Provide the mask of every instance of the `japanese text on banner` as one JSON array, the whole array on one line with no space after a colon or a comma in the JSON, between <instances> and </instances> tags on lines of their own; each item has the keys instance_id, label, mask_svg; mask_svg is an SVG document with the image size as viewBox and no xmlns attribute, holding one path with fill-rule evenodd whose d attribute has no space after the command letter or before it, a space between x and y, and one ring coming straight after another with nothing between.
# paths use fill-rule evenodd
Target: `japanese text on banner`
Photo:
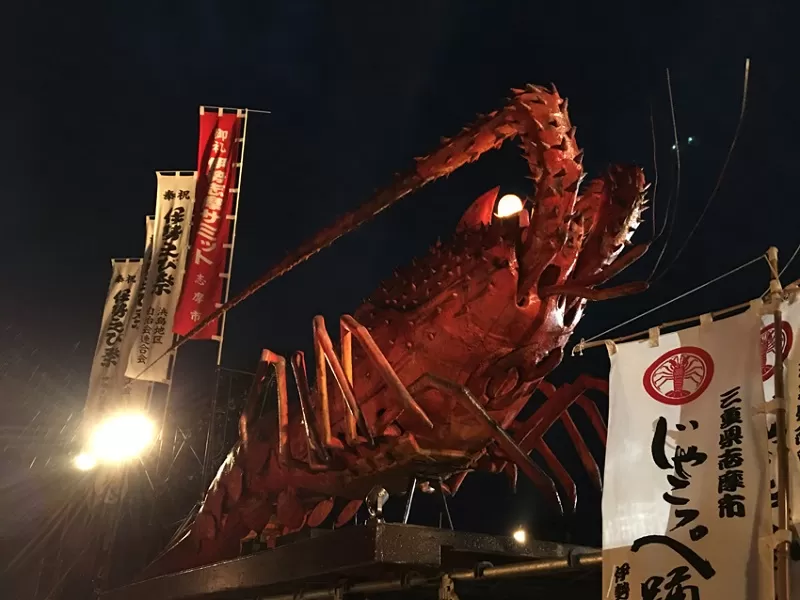
<instances>
[{"instance_id":1,"label":"japanese text on banner","mask_svg":"<svg viewBox=\"0 0 800 600\"><path fill-rule=\"evenodd\" d=\"M764 401L759 346L760 316L755 309L739 316L661 336L657 347L649 347L647 342L620 344L612 357L608 438L603 499L603 533L604 597L652 600L670 598L728 598L733 599L770 598L773 582L772 553L757 541L771 535L766 453L766 421L754 408Z\"/></svg>"},{"instance_id":2,"label":"japanese text on banner","mask_svg":"<svg viewBox=\"0 0 800 600\"><path fill-rule=\"evenodd\" d=\"M189 233L189 218L193 204L195 184L195 175L170 175L158 173L157 201L151 258L146 279L137 338L134 344L126 373L128 377L149 381L165 383L169 380L169 360L164 355L172 344L172 328L184 272Z\"/></svg>"},{"instance_id":3,"label":"japanese text on banner","mask_svg":"<svg viewBox=\"0 0 800 600\"><path fill-rule=\"evenodd\" d=\"M91 370L88 393L84 411L84 419L88 422L99 419L105 411L119 407L120 397L127 382L124 373L131 344L125 335L132 317L141 277L142 262L138 260L113 260L111 280L103 312L100 332Z\"/></svg>"},{"instance_id":4,"label":"japanese text on banner","mask_svg":"<svg viewBox=\"0 0 800 600\"><path fill-rule=\"evenodd\" d=\"M238 140L244 119L234 114L220 114L208 112L200 115L200 140L198 154L198 165L197 204L195 208L191 245L184 286L175 318L174 332L180 335L186 335L202 320L214 311L222 299L224 279L220 276L227 270L227 251L225 247L228 241L231 221L227 218L233 212L233 196L238 158ZM194 335L192 339L210 339L217 333L217 322L215 321Z\"/></svg>"}]
</instances>

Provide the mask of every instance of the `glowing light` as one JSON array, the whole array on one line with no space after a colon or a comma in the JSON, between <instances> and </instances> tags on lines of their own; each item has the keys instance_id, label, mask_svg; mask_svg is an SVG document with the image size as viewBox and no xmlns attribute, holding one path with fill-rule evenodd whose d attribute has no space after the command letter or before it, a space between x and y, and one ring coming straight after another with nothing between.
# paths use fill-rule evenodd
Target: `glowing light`
<instances>
[{"instance_id":1,"label":"glowing light","mask_svg":"<svg viewBox=\"0 0 800 600\"><path fill-rule=\"evenodd\" d=\"M694 138L691 136L690 135L687 139L687 141L690 145L691 144L694 142Z\"/></svg>"},{"instance_id":2,"label":"glowing light","mask_svg":"<svg viewBox=\"0 0 800 600\"><path fill-rule=\"evenodd\" d=\"M525 544L527 540L527 534L525 530L519 527L516 531L514 531L512 536L515 541L520 544Z\"/></svg>"},{"instance_id":3,"label":"glowing light","mask_svg":"<svg viewBox=\"0 0 800 600\"><path fill-rule=\"evenodd\" d=\"M523 203L519 196L512 194L506 194L499 199L496 216L500 218L506 218L517 214L523 210Z\"/></svg>"},{"instance_id":4,"label":"glowing light","mask_svg":"<svg viewBox=\"0 0 800 600\"><path fill-rule=\"evenodd\" d=\"M128 413L113 416L98 425L91 438L89 453L98 460L105 462L122 462L139 456L150 444L154 438L154 424L144 414Z\"/></svg>"},{"instance_id":5,"label":"glowing light","mask_svg":"<svg viewBox=\"0 0 800 600\"><path fill-rule=\"evenodd\" d=\"M75 467L79 470L84 471L88 471L92 469L96 466L97 462L94 456L90 454L86 453L81 453L74 458L73 463Z\"/></svg>"}]
</instances>

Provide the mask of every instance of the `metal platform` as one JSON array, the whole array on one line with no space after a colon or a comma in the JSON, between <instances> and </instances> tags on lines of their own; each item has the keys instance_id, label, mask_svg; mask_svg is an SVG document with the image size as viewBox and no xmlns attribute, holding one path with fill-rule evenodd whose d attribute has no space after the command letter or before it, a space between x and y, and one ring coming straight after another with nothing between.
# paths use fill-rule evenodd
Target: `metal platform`
<instances>
[{"instance_id":1,"label":"metal platform","mask_svg":"<svg viewBox=\"0 0 800 600\"><path fill-rule=\"evenodd\" d=\"M288 599L364 597L382 593L382 597L427 598L440 598L532 598L534 593L565 593L568 598L595 597L600 593L600 555L595 549L548 542L531 541L519 545L512 538L374 521L363 525L328 531L319 530L281 546L232 560L139 582L104 593L101 600ZM456 596L447 596L450 583L454 586ZM505 589L487 589L487 585L501 586Z\"/></svg>"}]
</instances>

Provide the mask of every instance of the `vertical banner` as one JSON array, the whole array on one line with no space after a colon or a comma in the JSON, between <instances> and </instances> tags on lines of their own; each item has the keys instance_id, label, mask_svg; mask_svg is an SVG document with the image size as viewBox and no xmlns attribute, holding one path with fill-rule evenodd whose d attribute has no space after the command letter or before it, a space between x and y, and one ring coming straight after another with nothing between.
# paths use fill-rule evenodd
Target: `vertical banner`
<instances>
[{"instance_id":1,"label":"vertical banner","mask_svg":"<svg viewBox=\"0 0 800 600\"><path fill-rule=\"evenodd\" d=\"M614 599L710 598L773 600L774 579L767 467L766 421L762 411L763 393L760 348L761 319L755 307L740 315L661 336L656 347L647 341L620 344L611 357L609 423L603 499L603 598Z\"/></svg>"},{"instance_id":2,"label":"vertical banner","mask_svg":"<svg viewBox=\"0 0 800 600\"><path fill-rule=\"evenodd\" d=\"M168 384L170 360L163 355L171 347L173 323L184 272L189 233L189 217L192 212L196 174L180 174L158 173L157 199L151 256L148 266L137 337L133 346L126 373L126 377Z\"/></svg>"},{"instance_id":3,"label":"vertical banner","mask_svg":"<svg viewBox=\"0 0 800 600\"><path fill-rule=\"evenodd\" d=\"M242 111L232 114L219 113L215 111L205 112L201 107L198 159L197 203L193 220L193 234L184 284L174 323L174 333L184 336L218 307L222 300L224 282L222 276L228 276L226 262L230 227L234 204L234 195L238 193L236 178L239 149L238 141L242 131L245 117ZM192 339L212 339L216 334L219 322L215 320L194 335Z\"/></svg>"},{"instance_id":4,"label":"vertical banner","mask_svg":"<svg viewBox=\"0 0 800 600\"><path fill-rule=\"evenodd\" d=\"M132 341L139 338L142 318L142 312L146 287L147 275L152 258L153 239L155 228L155 216L148 216L145 218L146 232L144 257L142 265L142 272L140 284L138 288L137 300L133 314L129 324L128 332L125 336ZM129 355L127 365L132 359L135 363L134 357Z\"/></svg>"},{"instance_id":5,"label":"vertical banner","mask_svg":"<svg viewBox=\"0 0 800 600\"><path fill-rule=\"evenodd\" d=\"M123 341L135 308L135 304L142 267L141 259L125 259L112 261L112 275L103 313L100 332L91 370L87 397L84 413L84 419L90 421L99 418L105 410L118 404L120 395L125 384L125 368L127 357Z\"/></svg>"}]
</instances>

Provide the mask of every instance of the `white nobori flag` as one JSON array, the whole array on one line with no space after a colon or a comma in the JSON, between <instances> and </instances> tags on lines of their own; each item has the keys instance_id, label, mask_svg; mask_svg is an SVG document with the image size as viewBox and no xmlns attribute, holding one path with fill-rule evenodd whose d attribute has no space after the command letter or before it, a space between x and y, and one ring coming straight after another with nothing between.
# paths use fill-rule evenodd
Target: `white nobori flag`
<instances>
[{"instance_id":1,"label":"white nobori flag","mask_svg":"<svg viewBox=\"0 0 800 600\"><path fill-rule=\"evenodd\" d=\"M101 326L90 375L87 398L84 410L84 418L88 423L92 423L101 417L105 412L119 407L119 398L127 382L124 375L130 343L124 337L134 310L143 262L139 259L114 259L112 263L112 275L103 312Z\"/></svg>"},{"instance_id":2,"label":"white nobori flag","mask_svg":"<svg viewBox=\"0 0 800 600\"><path fill-rule=\"evenodd\" d=\"M759 338L762 324L757 305L741 315L660 336L656 345L651 340L617 345L611 357L609 424L603 500L603 597L607 599L634 598L724 598L728 600L771 600L774 586L766 436Z\"/></svg>"},{"instance_id":3,"label":"white nobori flag","mask_svg":"<svg viewBox=\"0 0 800 600\"><path fill-rule=\"evenodd\" d=\"M131 378L162 383L168 383L170 359L165 354L172 344L173 323L182 284L190 232L196 180L196 174L170 174L158 173L157 199L152 248L150 254L137 334L129 360L126 375Z\"/></svg>"}]
</instances>

